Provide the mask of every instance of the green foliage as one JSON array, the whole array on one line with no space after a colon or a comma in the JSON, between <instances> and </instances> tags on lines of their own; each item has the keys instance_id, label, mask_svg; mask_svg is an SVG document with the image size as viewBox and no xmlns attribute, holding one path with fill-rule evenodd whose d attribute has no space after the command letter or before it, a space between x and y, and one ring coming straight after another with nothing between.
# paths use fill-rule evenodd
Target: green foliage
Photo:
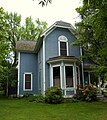
<instances>
[{"instance_id":1,"label":"green foliage","mask_svg":"<svg viewBox=\"0 0 107 120\"><path fill-rule=\"evenodd\" d=\"M91 101L96 101L97 99L97 88L96 88L91 85L86 85L82 87L80 86L82 85L78 85L76 92L76 95L75 93L74 98L78 99L76 100L86 101L90 102Z\"/></svg>"},{"instance_id":2,"label":"green foliage","mask_svg":"<svg viewBox=\"0 0 107 120\"><path fill-rule=\"evenodd\" d=\"M80 45L82 48L84 53L83 58L83 60L86 59L90 60L94 65L95 70L97 74L101 76L105 76L107 73L107 51L106 53L107 49L107 17L106 13L107 9L107 0L83 0L83 5L75 10L79 13L81 18L81 22L80 22L76 24L77 30L76 28L77 36L77 41L72 45Z\"/></svg>"},{"instance_id":3,"label":"green foliage","mask_svg":"<svg viewBox=\"0 0 107 120\"><path fill-rule=\"evenodd\" d=\"M9 53L8 49L9 51L9 46L7 42L6 35L6 31L8 28L8 26L5 20L5 13L3 9L4 8L0 8L0 72L2 72L4 68L3 63L4 62L6 57L7 57Z\"/></svg>"},{"instance_id":4,"label":"green foliage","mask_svg":"<svg viewBox=\"0 0 107 120\"><path fill-rule=\"evenodd\" d=\"M20 40L32 40L37 41L38 38L42 32L46 29L47 23L39 20L40 19L38 19L34 21L31 17L27 17L25 20L25 22L22 26L21 17L21 15L19 15L16 13L11 13L5 12L3 8L0 8L0 89L4 89L6 92L6 88L7 80L9 81L9 86L15 86L16 84L16 77L14 81L13 82L13 78L12 74L16 76L13 71L10 71L16 67L18 62L17 61L17 52L15 48L16 46L16 42Z\"/></svg>"},{"instance_id":5,"label":"green foliage","mask_svg":"<svg viewBox=\"0 0 107 120\"><path fill-rule=\"evenodd\" d=\"M107 92L106 92L102 94L105 96L103 97L107 97Z\"/></svg>"},{"instance_id":6,"label":"green foliage","mask_svg":"<svg viewBox=\"0 0 107 120\"><path fill-rule=\"evenodd\" d=\"M47 89L45 93L45 101L46 103L55 104L61 103L63 101L62 90L56 87L51 87Z\"/></svg>"},{"instance_id":7,"label":"green foliage","mask_svg":"<svg viewBox=\"0 0 107 120\"><path fill-rule=\"evenodd\" d=\"M27 17L25 20L25 24L21 26L22 27L18 30L20 31L19 34L19 40L28 40L37 41L38 38L43 32L46 28L47 27L47 23L43 21L38 20L40 19L34 20L30 17Z\"/></svg>"},{"instance_id":8,"label":"green foliage","mask_svg":"<svg viewBox=\"0 0 107 120\"><path fill-rule=\"evenodd\" d=\"M44 96L40 93L39 93L35 95L26 93L23 97L24 98L25 98L30 102L43 103L45 102L45 100Z\"/></svg>"}]
</instances>

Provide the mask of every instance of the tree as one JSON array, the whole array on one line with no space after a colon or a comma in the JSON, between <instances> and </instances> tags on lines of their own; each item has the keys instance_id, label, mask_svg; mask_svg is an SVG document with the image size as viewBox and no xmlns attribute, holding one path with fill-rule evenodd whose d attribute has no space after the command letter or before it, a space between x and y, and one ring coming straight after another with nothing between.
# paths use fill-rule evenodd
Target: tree
<instances>
[{"instance_id":1,"label":"tree","mask_svg":"<svg viewBox=\"0 0 107 120\"><path fill-rule=\"evenodd\" d=\"M37 0L40 2L38 3L42 5L42 7L47 6L47 4L52 2L52 0ZM33 0L33 1L34 1L35 0Z\"/></svg>"},{"instance_id":2,"label":"tree","mask_svg":"<svg viewBox=\"0 0 107 120\"><path fill-rule=\"evenodd\" d=\"M79 13L81 18L81 22L80 22L76 24L77 30L76 28L77 36L77 42L74 43L74 45L81 45L83 49L84 53L83 59L88 59L94 63L94 67L96 72L101 76L105 76L107 77L107 43L107 17L106 13L107 9L107 0L83 0L83 6L80 7L76 9L78 13Z\"/></svg>"},{"instance_id":3,"label":"tree","mask_svg":"<svg viewBox=\"0 0 107 120\"><path fill-rule=\"evenodd\" d=\"M38 38L41 34L46 28L47 27L47 23L43 21L40 21L39 19L32 21L34 20L30 17L27 17L25 20L25 24L21 26L22 27L18 30L20 31L19 34L19 39L22 40L30 40L37 41Z\"/></svg>"},{"instance_id":4,"label":"tree","mask_svg":"<svg viewBox=\"0 0 107 120\"><path fill-rule=\"evenodd\" d=\"M47 23L39 20L40 19L38 19L34 21L33 20L31 17L27 17L25 21L25 24L22 25L21 22L21 15L19 15L16 13L12 13L4 12L3 8L0 8L0 89L1 87L8 91L8 87L9 83L12 83L12 77L10 77L11 73L15 75L17 73L11 72L17 65L17 52L15 48L16 44L17 41L22 40L32 40L36 41L42 32L46 29Z\"/></svg>"},{"instance_id":5,"label":"tree","mask_svg":"<svg viewBox=\"0 0 107 120\"><path fill-rule=\"evenodd\" d=\"M3 9L4 8L0 8L0 71L2 71L2 66L3 68L2 63L2 61L5 61L5 59L7 56L9 52L8 49L9 49L9 45L7 43L6 35L6 31L8 28L8 26L5 20L5 13Z\"/></svg>"},{"instance_id":6,"label":"tree","mask_svg":"<svg viewBox=\"0 0 107 120\"><path fill-rule=\"evenodd\" d=\"M17 64L16 65L17 61L17 53L15 48L16 44L17 41L22 40L32 40L36 41L41 33L46 29L47 23L45 22L43 22L38 19L33 22L33 19L31 17L27 17L25 20L25 24L23 25L21 25L21 16L16 13L7 13L5 15L6 17L6 21L9 27L10 28L6 31L7 35L7 40L10 47L10 53L12 53L8 55L11 55L8 57L12 57L12 66L16 66Z\"/></svg>"},{"instance_id":7,"label":"tree","mask_svg":"<svg viewBox=\"0 0 107 120\"><path fill-rule=\"evenodd\" d=\"M9 53L8 57L12 59L11 60L14 60L10 62L12 63L12 66L15 66L17 59L17 54L15 49L16 43L16 41L19 41L19 33L20 31L19 30L21 26L21 15L19 15L16 13L10 13L6 12L5 15L5 20L8 25L8 29L6 31L7 42L9 46Z\"/></svg>"}]
</instances>

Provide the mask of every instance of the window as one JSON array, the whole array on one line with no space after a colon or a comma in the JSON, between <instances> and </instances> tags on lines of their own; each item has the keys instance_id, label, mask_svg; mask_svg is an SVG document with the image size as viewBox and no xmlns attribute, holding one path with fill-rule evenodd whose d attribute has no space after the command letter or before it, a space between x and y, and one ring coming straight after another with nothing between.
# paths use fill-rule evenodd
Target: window
<instances>
[{"instance_id":1,"label":"window","mask_svg":"<svg viewBox=\"0 0 107 120\"><path fill-rule=\"evenodd\" d=\"M66 42L62 42L61 40L60 45L60 55L63 56L67 56L67 51Z\"/></svg>"},{"instance_id":2,"label":"window","mask_svg":"<svg viewBox=\"0 0 107 120\"><path fill-rule=\"evenodd\" d=\"M53 67L53 86L59 87L60 89L60 66L56 67Z\"/></svg>"},{"instance_id":3,"label":"window","mask_svg":"<svg viewBox=\"0 0 107 120\"><path fill-rule=\"evenodd\" d=\"M32 74L30 73L25 73L24 76L24 90L32 90Z\"/></svg>"},{"instance_id":4,"label":"window","mask_svg":"<svg viewBox=\"0 0 107 120\"><path fill-rule=\"evenodd\" d=\"M59 41L59 56L68 56L68 41L66 37L62 35L60 37L59 35L58 41L59 39L58 43Z\"/></svg>"},{"instance_id":5,"label":"window","mask_svg":"<svg viewBox=\"0 0 107 120\"><path fill-rule=\"evenodd\" d=\"M73 84L73 66L65 66L66 79L66 88L71 87L75 86Z\"/></svg>"}]
</instances>

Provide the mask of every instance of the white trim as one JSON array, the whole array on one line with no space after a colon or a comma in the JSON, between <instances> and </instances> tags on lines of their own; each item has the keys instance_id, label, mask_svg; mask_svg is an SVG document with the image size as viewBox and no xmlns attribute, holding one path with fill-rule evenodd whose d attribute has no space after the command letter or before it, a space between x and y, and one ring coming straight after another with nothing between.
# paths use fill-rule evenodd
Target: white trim
<instances>
[{"instance_id":1,"label":"white trim","mask_svg":"<svg viewBox=\"0 0 107 120\"><path fill-rule=\"evenodd\" d=\"M68 41L67 37L63 35L60 35L58 38L59 41L66 41L64 42Z\"/></svg>"},{"instance_id":2,"label":"white trim","mask_svg":"<svg viewBox=\"0 0 107 120\"><path fill-rule=\"evenodd\" d=\"M19 90L20 82L19 84L20 80L20 51L18 54L18 81L17 88L18 86L17 92L18 97L19 95Z\"/></svg>"},{"instance_id":3,"label":"white trim","mask_svg":"<svg viewBox=\"0 0 107 120\"><path fill-rule=\"evenodd\" d=\"M66 42L67 55L68 57L69 55L68 45L68 41L67 37L63 36L65 35L60 35L58 38L58 44L59 56L61 56L60 49L60 42Z\"/></svg>"},{"instance_id":4,"label":"white trim","mask_svg":"<svg viewBox=\"0 0 107 120\"><path fill-rule=\"evenodd\" d=\"M48 33L54 26L55 28L55 24L57 23L55 23L52 25L44 31L41 35L41 37L46 35L46 33Z\"/></svg>"},{"instance_id":5,"label":"white trim","mask_svg":"<svg viewBox=\"0 0 107 120\"><path fill-rule=\"evenodd\" d=\"M74 61L74 67L73 65L74 72L73 76L74 80L74 87L75 89L77 84L77 80L76 67L76 63Z\"/></svg>"},{"instance_id":6,"label":"white trim","mask_svg":"<svg viewBox=\"0 0 107 120\"><path fill-rule=\"evenodd\" d=\"M63 63L61 63L60 68L60 84L62 90L62 67Z\"/></svg>"},{"instance_id":7,"label":"white trim","mask_svg":"<svg viewBox=\"0 0 107 120\"><path fill-rule=\"evenodd\" d=\"M53 77L53 71L51 63L50 66L50 87L54 86L53 85L53 79L52 81Z\"/></svg>"},{"instance_id":8,"label":"white trim","mask_svg":"<svg viewBox=\"0 0 107 120\"><path fill-rule=\"evenodd\" d=\"M32 91L33 89L33 84L32 73L30 72L25 72L23 78L24 76L23 85L23 90L26 91ZM30 74L31 76L31 89L25 89L25 76L26 74Z\"/></svg>"},{"instance_id":9,"label":"white trim","mask_svg":"<svg viewBox=\"0 0 107 120\"><path fill-rule=\"evenodd\" d=\"M74 76L74 65L72 64L65 64L64 67L64 72L67 72L65 71L65 67L68 66L72 66L73 70L73 87L68 87L70 88L74 88L75 87ZM66 85L66 73L65 74L65 79L64 77L65 81L65 87L67 90Z\"/></svg>"},{"instance_id":10,"label":"white trim","mask_svg":"<svg viewBox=\"0 0 107 120\"><path fill-rule=\"evenodd\" d=\"M43 42L43 95L45 95L45 38L47 37L44 37Z\"/></svg>"},{"instance_id":11,"label":"white trim","mask_svg":"<svg viewBox=\"0 0 107 120\"><path fill-rule=\"evenodd\" d=\"M50 64L50 86L53 86L53 68L56 67L60 67L60 85L62 90L64 90L64 97L70 97L73 95L68 95L70 96L66 95L66 91L70 90L74 90L74 95L76 91L76 86L77 82L75 80L77 76L76 71L76 67L78 67L78 72L79 72L79 66L76 65L76 62L74 66L74 64L64 64L63 61L61 63L54 65ZM64 72L66 72L65 69L66 66L71 66L73 70L73 87L66 88L66 73ZM78 73L79 75L79 83L80 81L80 74ZM63 69L64 71L62 71L62 67ZM62 77L64 77L64 78L63 80ZM63 75L64 73L64 76Z\"/></svg>"},{"instance_id":12,"label":"white trim","mask_svg":"<svg viewBox=\"0 0 107 120\"><path fill-rule=\"evenodd\" d=\"M67 56L69 56L69 52L68 45L68 41L66 42L67 48Z\"/></svg>"},{"instance_id":13,"label":"white trim","mask_svg":"<svg viewBox=\"0 0 107 120\"><path fill-rule=\"evenodd\" d=\"M56 28L56 27L60 27L60 28L66 28L70 30L70 32L73 34L73 32L76 29L70 24L70 27L68 27L63 25L62 27L61 25L57 25L57 21L48 28L42 33L41 37L44 36L49 33L48 33L50 30L53 31L54 26ZM52 29L52 30L51 29Z\"/></svg>"},{"instance_id":14,"label":"white trim","mask_svg":"<svg viewBox=\"0 0 107 120\"><path fill-rule=\"evenodd\" d=\"M65 83L64 81L65 85L64 84L65 87L64 92L64 96L65 96L69 97L68 96L69 95L66 95L66 91L69 90L74 90L74 95L76 92L76 84L75 86L76 83L75 78L76 76L75 71L75 67L77 67L73 65L75 64L65 64L64 67L64 77ZM66 76L65 71L66 73L65 68L67 66L72 66L73 70L73 87L70 87L66 88ZM70 97L73 95L71 95L69 96Z\"/></svg>"},{"instance_id":15,"label":"white trim","mask_svg":"<svg viewBox=\"0 0 107 120\"><path fill-rule=\"evenodd\" d=\"M79 81L79 86L80 84L80 70L79 66L76 66L77 69L78 67L78 71ZM77 75L77 71L76 69L76 73Z\"/></svg>"},{"instance_id":16,"label":"white trim","mask_svg":"<svg viewBox=\"0 0 107 120\"><path fill-rule=\"evenodd\" d=\"M61 78L62 78L61 75L62 75L61 70L62 70L60 64L56 64L58 65L52 65L51 68L51 77L50 82L52 87L53 85L53 68L56 67L60 67L60 85L62 89L62 87L61 83L62 85Z\"/></svg>"}]
</instances>

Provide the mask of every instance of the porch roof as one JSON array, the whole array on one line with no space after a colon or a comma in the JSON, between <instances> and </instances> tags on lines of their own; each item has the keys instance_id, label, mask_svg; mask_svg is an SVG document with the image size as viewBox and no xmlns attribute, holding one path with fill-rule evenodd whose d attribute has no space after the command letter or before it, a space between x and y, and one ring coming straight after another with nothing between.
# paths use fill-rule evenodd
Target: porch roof
<instances>
[{"instance_id":1,"label":"porch roof","mask_svg":"<svg viewBox=\"0 0 107 120\"><path fill-rule=\"evenodd\" d=\"M73 56L56 56L58 57L48 58L50 59L46 62L48 63L52 63L62 61L72 62L76 62L80 63L80 60L77 58Z\"/></svg>"}]
</instances>

